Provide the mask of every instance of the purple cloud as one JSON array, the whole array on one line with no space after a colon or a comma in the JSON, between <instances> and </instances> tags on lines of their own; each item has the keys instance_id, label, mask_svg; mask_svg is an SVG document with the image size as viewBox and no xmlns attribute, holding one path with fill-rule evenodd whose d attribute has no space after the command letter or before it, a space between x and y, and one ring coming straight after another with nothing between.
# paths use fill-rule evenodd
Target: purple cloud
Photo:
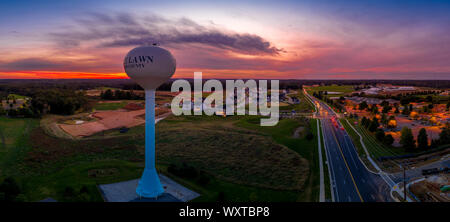
<instances>
[{"instance_id":1,"label":"purple cloud","mask_svg":"<svg viewBox=\"0 0 450 222\"><path fill-rule=\"evenodd\" d=\"M272 43L257 35L245 33L236 33L229 31L224 31L212 26L204 26L186 18L172 20L156 15L152 15L144 17L137 17L130 14L122 13L113 16L96 13L81 19L77 19L77 27L73 29L55 33L51 33L52 38L62 45L67 46L79 46L81 43L91 41L99 41L98 47L119 47L128 46L147 45L155 43L177 47L178 45L191 44L197 44L231 51L242 54L253 55L277 55L285 51L272 45Z\"/></svg>"}]
</instances>

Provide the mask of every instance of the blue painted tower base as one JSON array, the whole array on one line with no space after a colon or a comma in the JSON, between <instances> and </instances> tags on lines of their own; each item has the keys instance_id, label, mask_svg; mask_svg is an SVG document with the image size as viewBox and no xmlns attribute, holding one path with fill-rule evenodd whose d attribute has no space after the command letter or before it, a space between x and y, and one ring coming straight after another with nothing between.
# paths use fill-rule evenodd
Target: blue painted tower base
<instances>
[{"instance_id":1,"label":"blue painted tower base","mask_svg":"<svg viewBox=\"0 0 450 222\"><path fill-rule=\"evenodd\" d=\"M136 192L140 197L151 198L155 198L159 196L165 192L160 182L160 180L155 168L155 90L145 90L145 100L146 98L145 112L145 168L142 176L137 187Z\"/></svg>"},{"instance_id":2,"label":"blue painted tower base","mask_svg":"<svg viewBox=\"0 0 450 222\"><path fill-rule=\"evenodd\" d=\"M141 197L150 198L154 198L159 196L163 194L164 190L160 182L159 176L158 175L155 168L151 169L144 169L143 175L139 181L138 186L136 190L136 193Z\"/></svg>"}]
</instances>

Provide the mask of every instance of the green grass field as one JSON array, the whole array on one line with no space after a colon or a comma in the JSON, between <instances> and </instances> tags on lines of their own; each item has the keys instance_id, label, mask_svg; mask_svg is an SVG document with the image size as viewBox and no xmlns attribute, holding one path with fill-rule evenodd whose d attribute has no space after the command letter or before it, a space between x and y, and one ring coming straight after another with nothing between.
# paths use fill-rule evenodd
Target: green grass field
<instances>
[{"instance_id":1,"label":"green grass field","mask_svg":"<svg viewBox=\"0 0 450 222\"><path fill-rule=\"evenodd\" d=\"M157 147L158 160L164 163L174 163L185 162L219 178L230 182L274 189L297 190L301 189L306 179L305 175L308 168L307 161L291 150L279 145L271 139L270 134L266 134L264 130L247 130L243 127L235 127L242 126L259 126L259 117L252 118L248 117L209 117L205 116L199 117L192 116L178 117L173 116L158 124ZM282 120L276 127L267 127L273 131L282 131L286 136L286 131L292 136L293 130L300 124L291 120Z\"/></svg>"},{"instance_id":2,"label":"green grass field","mask_svg":"<svg viewBox=\"0 0 450 222\"><path fill-rule=\"evenodd\" d=\"M331 86L326 86L310 87L307 89L309 94L311 95L315 92L323 91L332 92L340 92L340 94L333 94L323 95L326 97L337 97L344 96L354 91L354 90L353 86L349 85L340 85L342 86L334 85L329 85Z\"/></svg>"},{"instance_id":3,"label":"green grass field","mask_svg":"<svg viewBox=\"0 0 450 222\"><path fill-rule=\"evenodd\" d=\"M7 97L7 99L11 100L18 99L25 99L30 97L28 97L16 94L9 94Z\"/></svg>"},{"instance_id":4,"label":"green grass field","mask_svg":"<svg viewBox=\"0 0 450 222\"><path fill-rule=\"evenodd\" d=\"M308 160L309 164L309 174L306 182L304 187L300 193L297 200L300 201L318 201L320 183L319 179L318 153L316 120L312 119L308 121L302 125L309 125L314 136L313 140L308 140L304 138L298 139L291 137L293 130L299 125L294 121L287 121L278 123L280 126L275 129L268 127L262 127L256 124L249 124L249 121L244 122L240 122L239 125L248 128L256 129L267 134L272 136L275 141L297 152L303 157Z\"/></svg>"},{"instance_id":5,"label":"green grass field","mask_svg":"<svg viewBox=\"0 0 450 222\"><path fill-rule=\"evenodd\" d=\"M99 183L118 181L137 178L142 168L142 163L130 161L129 158L138 152L127 147L131 141L122 141L118 139L114 141L75 141L68 139L60 139L46 135L39 127L39 119L11 119L0 116L0 130L2 141L0 155L0 181L7 177L12 177L18 181L26 201L36 201L50 196L60 201L80 201L74 197L67 198L63 194L64 190L70 186L76 190L86 186L89 193L81 200L96 201L103 201L95 185ZM88 171L92 169L104 169L115 168L116 174L99 178L95 178L88 175Z\"/></svg>"},{"instance_id":6,"label":"green grass field","mask_svg":"<svg viewBox=\"0 0 450 222\"><path fill-rule=\"evenodd\" d=\"M122 90L118 88L106 87L99 87L95 89L104 91L109 90L115 91L116 90Z\"/></svg>"},{"instance_id":7,"label":"green grass field","mask_svg":"<svg viewBox=\"0 0 450 222\"><path fill-rule=\"evenodd\" d=\"M222 193L222 200L229 201L318 201L318 168L315 153L317 149L316 139L309 141L303 138L292 138L293 132L301 124L310 124L315 133L315 122L299 122L295 120L283 120L275 127L259 127L259 117L192 117L171 117L157 124L157 165L159 170L184 185L202 194L198 201L216 201ZM10 175L19 182L27 201L35 201L50 197L63 201L102 201L96 185L138 178L143 171L144 146L142 126L131 128L130 131L118 137L105 137L100 135L84 140L63 139L47 135L39 126L39 119L16 119L0 118L0 124L2 132L1 161L0 181ZM207 184L201 184L195 179L180 178L166 171L169 164L182 162L206 172L211 181ZM76 191L74 196L66 195L69 188ZM82 188L89 193L79 193ZM184 127L193 126L195 130Z\"/></svg>"},{"instance_id":8,"label":"green grass field","mask_svg":"<svg viewBox=\"0 0 450 222\"><path fill-rule=\"evenodd\" d=\"M360 125L356 125L358 126L354 126L360 133L363 137L363 140L369 152L372 156L372 157L377 158L383 156L389 156L402 155L407 153L402 149L397 147L388 147L377 140L376 140L375 136L371 133L365 128Z\"/></svg>"},{"instance_id":9,"label":"green grass field","mask_svg":"<svg viewBox=\"0 0 450 222\"><path fill-rule=\"evenodd\" d=\"M20 168L22 163L19 160L25 156L27 151L30 149L30 145L28 137L31 131L35 128L39 126L39 121L35 119L21 118L19 119L3 117L0 117L0 167L0 179L4 175L10 174L14 174L15 172L14 168Z\"/></svg>"},{"instance_id":10,"label":"green grass field","mask_svg":"<svg viewBox=\"0 0 450 222\"><path fill-rule=\"evenodd\" d=\"M316 92L321 91L326 91L337 92L348 93L354 91L354 90L353 86L349 85L340 85L342 86L336 85L332 85L328 86L321 86L308 88L311 90Z\"/></svg>"},{"instance_id":11,"label":"green grass field","mask_svg":"<svg viewBox=\"0 0 450 222\"><path fill-rule=\"evenodd\" d=\"M300 103L298 104L292 104L285 106L280 106L280 108L279 108L281 111L286 110L295 110L296 112L303 113L310 113L314 111L314 107L313 106L307 99L304 94L302 90L298 90L300 91L296 94L291 94L287 96L294 97L296 97L300 99Z\"/></svg>"},{"instance_id":12,"label":"green grass field","mask_svg":"<svg viewBox=\"0 0 450 222\"><path fill-rule=\"evenodd\" d=\"M363 141L372 159L376 162L378 157L387 156L393 156L407 154L402 148L394 147L389 147L383 144L376 139L374 135L365 128L359 124L352 126L363 136ZM367 159L367 156L361 144L359 135L351 128L345 119L343 119L340 121L346 130L348 132L357 148L358 153L364 162L367 167L374 169L370 163ZM385 162L385 167L391 167L393 162ZM352 123L356 120L353 119L349 119L349 122Z\"/></svg>"},{"instance_id":13,"label":"green grass field","mask_svg":"<svg viewBox=\"0 0 450 222\"><path fill-rule=\"evenodd\" d=\"M361 144L359 135L352 129L345 119L343 119L339 122L341 122L346 131L351 137L353 141L356 146L358 153L361 157L366 157L366 154ZM349 122L352 123L352 121ZM355 127L355 125L352 126Z\"/></svg>"},{"instance_id":14,"label":"green grass field","mask_svg":"<svg viewBox=\"0 0 450 222\"><path fill-rule=\"evenodd\" d=\"M96 103L94 107L94 109L99 110L115 110L120 109L127 105L129 103L126 101L119 101L121 102L116 102L100 103Z\"/></svg>"}]
</instances>

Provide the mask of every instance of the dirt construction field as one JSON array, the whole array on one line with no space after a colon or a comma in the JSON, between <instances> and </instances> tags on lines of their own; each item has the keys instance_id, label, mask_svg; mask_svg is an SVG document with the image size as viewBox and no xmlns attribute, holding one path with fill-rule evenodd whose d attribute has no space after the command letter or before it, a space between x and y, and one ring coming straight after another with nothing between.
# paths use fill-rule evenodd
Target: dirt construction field
<instances>
[{"instance_id":1,"label":"dirt construction field","mask_svg":"<svg viewBox=\"0 0 450 222\"><path fill-rule=\"evenodd\" d=\"M145 123L143 116L146 110L142 109L141 110L131 111L118 110L112 111L101 111L93 113L92 116L99 120L80 124L58 124L64 131L71 135L75 137L82 137L89 136L102 131L112 129L123 127L133 127Z\"/></svg>"}]
</instances>

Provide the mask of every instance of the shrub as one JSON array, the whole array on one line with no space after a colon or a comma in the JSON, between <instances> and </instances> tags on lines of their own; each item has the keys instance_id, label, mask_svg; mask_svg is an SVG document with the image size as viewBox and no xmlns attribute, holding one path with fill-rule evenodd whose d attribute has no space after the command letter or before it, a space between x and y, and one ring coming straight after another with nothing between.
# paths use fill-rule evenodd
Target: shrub
<instances>
[{"instance_id":1,"label":"shrub","mask_svg":"<svg viewBox=\"0 0 450 222\"><path fill-rule=\"evenodd\" d=\"M0 192L0 202L6 201L6 196L4 192Z\"/></svg>"},{"instance_id":2,"label":"shrub","mask_svg":"<svg viewBox=\"0 0 450 222\"><path fill-rule=\"evenodd\" d=\"M393 136L390 134L386 134L383 140L383 142L384 144L389 146L393 144L394 140Z\"/></svg>"},{"instance_id":3,"label":"shrub","mask_svg":"<svg viewBox=\"0 0 450 222\"><path fill-rule=\"evenodd\" d=\"M210 180L209 176L205 174L205 173L201 171L198 178L198 183L203 186L207 185L208 183L209 185Z\"/></svg>"},{"instance_id":4,"label":"shrub","mask_svg":"<svg viewBox=\"0 0 450 222\"><path fill-rule=\"evenodd\" d=\"M225 200L225 193L221 191L220 193L219 191L217 198L217 202L224 202Z\"/></svg>"},{"instance_id":5,"label":"shrub","mask_svg":"<svg viewBox=\"0 0 450 222\"><path fill-rule=\"evenodd\" d=\"M194 179L198 176L198 172L197 171L194 167L190 166L185 163L184 163L180 166L178 166L174 164L170 164L168 168L168 172L176 176L177 176L190 179Z\"/></svg>"},{"instance_id":6,"label":"shrub","mask_svg":"<svg viewBox=\"0 0 450 222\"><path fill-rule=\"evenodd\" d=\"M9 177L5 179L0 186L0 192L4 193L4 200L9 202L14 201L16 197L21 193L20 188L16 181L11 177Z\"/></svg>"},{"instance_id":7,"label":"shrub","mask_svg":"<svg viewBox=\"0 0 450 222\"><path fill-rule=\"evenodd\" d=\"M86 186L82 186L81 190L80 188L80 193L89 193L89 191L87 187Z\"/></svg>"},{"instance_id":8,"label":"shrub","mask_svg":"<svg viewBox=\"0 0 450 222\"><path fill-rule=\"evenodd\" d=\"M65 188L63 195L64 197L69 199L74 197L76 195L75 192L74 188L69 186Z\"/></svg>"},{"instance_id":9,"label":"shrub","mask_svg":"<svg viewBox=\"0 0 450 222\"><path fill-rule=\"evenodd\" d=\"M384 140L385 134L383 130L381 129L377 129L375 135L377 139L377 140L382 141Z\"/></svg>"},{"instance_id":10,"label":"shrub","mask_svg":"<svg viewBox=\"0 0 450 222\"><path fill-rule=\"evenodd\" d=\"M26 200L26 196L24 194L21 194L17 195L14 201L17 202L25 202Z\"/></svg>"}]
</instances>

